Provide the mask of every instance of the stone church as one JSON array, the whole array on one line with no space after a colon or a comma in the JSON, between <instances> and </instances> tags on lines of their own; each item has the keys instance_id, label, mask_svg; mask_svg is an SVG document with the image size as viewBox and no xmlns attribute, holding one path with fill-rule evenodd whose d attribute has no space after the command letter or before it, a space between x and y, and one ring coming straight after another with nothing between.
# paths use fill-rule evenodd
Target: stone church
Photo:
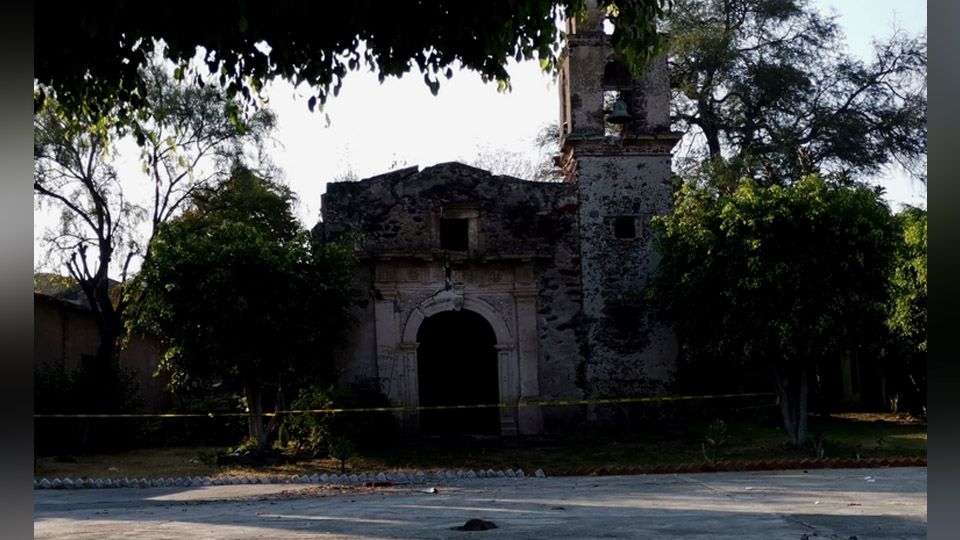
<instances>
[{"instance_id":1,"label":"stone church","mask_svg":"<svg viewBox=\"0 0 960 540\"><path fill-rule=\"evenodd\" d=\"M403 429L409 433L463 432L494 435L534 434L605 419L604 407L524 406L529 401L658 396L669 390L674 376L677 345L673 333L654 318L641 293L659 258L652 248L650 217L668 212L672 203L671 152L680 135L669 130L669 85L665 59L654 60L637 79L614 54L597 13L583 21L568 21L568 44L559 79L560 97L561 164L567 179L562 183L534 182L495 174L459 163L444 163L420 170L414 166L358 181L329 184L322 200L322 220L316 230L329 241L349 232L361 239L357 283L363 294L350 346L338 363L342 383L377 380L381 391L397 406L498 404L502 406L459 410L425 410L402 414Z\"/></svg>"}]
</instances>

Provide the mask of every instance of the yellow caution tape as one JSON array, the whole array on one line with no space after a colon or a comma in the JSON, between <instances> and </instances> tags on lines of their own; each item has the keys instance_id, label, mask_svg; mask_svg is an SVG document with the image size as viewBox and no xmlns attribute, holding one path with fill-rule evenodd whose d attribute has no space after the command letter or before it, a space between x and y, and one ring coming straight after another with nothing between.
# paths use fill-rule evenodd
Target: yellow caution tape
<instances>
[{"instance_id":1,"label":"yellow caution tape","mask_svg":"<svg viewBox=\"0 0 960 540\"><path fill-rule=\"evenodd\" d=\"M775 393L747 393L694 396L670 396L569 400L541 400L523 401L513 404L502 403L455 405L371 407L347 408L298 409L261 413L261 416L269 417L293 414L328 414L386 412L415 412L429 410L451 410L493 408L572 406L581 405L594 405L671 402L729 398L760 397L774 397ZM34 419L41 418L204 418L227 417L248 417L252 414L248 412L220 413L155 413L105 414L33 414Z\"/></svg>"}]
</instances>

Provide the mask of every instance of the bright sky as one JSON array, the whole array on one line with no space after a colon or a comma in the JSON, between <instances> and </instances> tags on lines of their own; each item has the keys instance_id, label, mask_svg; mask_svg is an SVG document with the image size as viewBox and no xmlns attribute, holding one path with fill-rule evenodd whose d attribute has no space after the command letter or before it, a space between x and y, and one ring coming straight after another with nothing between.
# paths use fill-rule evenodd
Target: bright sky
<instances>
[{"instance_id":1,"label":"bright sky","mask_svg":"<svg viewBox=\"0 0 960 540\"><path fill-rule=\"evenodd\" d=\"M279 116L279 139L284 146L274 151L274 158L286 173L286 180L301 197L300 218L310 226L319 218L320 198L328 181L349 170L363 178L391 170L393 164L426 166L445 161L469 161L480 149L521 151L536 159L538 153L533 139L544 125L558 121L558 90L552 80L541 73L536 62L510 65L513 90L505 94L498 93L494 84L483 84L475 73L463 70L441 85L439 96L432 96L419 77L412 76L379 84L372 73L349 73L339 96L330 100L325 109L332 122L328 128L322 114L307 114L304 99L295 100L289 83L276 84L270 91L271 104ZM872 52L871 40L888 35L896 25L913 34L926 29L926 0L813 0L820 11L836 10L851 51L867 59ZM877 181L886 188L889 202L926 206L926 187L894 172Z\"/></svg>"},{"instance_id":2,"label":"bright sky","mask_svg":"<svg viewBox=\"0 0 960 540\"><path fill-rule=\"evenodd\" d=\"M283 170L285 182L300 196L298 215L305 226L311 227L319 220L320 198L328 182L350 171L361 179L403 166L426 166L447 161L471 161L479 152L518 151L537 161L536 135L545 125L558 121L558 90L550 77L542 74L536 62L509 65L513 91L499 94L494 83L484 84L476 73L463 70L441 84L439 95L434 97L416 73L401 79L389 79L381 85L374 74L361 71L347 74L339 96L329 98L323 114L307 111L307 91L298 92L287 82L278 82L268 89L271 108L278 114L277 144L270 149L272 159ZM823 11L835 10L845 31L851 52L867 58L872 39L889 35L895 25L913 34L926 29L926 0L813 0L813 4ZM926 206L926 187L893 171L876 182L886 188L889 202ZM35 267L40 265L42 229L54 222L47 216L35 215Z\"/></svg>"}]
</instances>

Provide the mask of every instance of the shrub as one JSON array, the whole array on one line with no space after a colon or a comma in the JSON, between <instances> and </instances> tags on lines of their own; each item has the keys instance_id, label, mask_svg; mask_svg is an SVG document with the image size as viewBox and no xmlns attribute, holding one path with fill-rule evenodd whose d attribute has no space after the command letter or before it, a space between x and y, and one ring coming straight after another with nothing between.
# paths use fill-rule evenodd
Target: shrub
<instances>
[{"instance_id":1,"label":"shrub","mask_svg":"<svg viewBox=\"0 0 960 540\"><path fill-rule=\"evenodd\" d=\"M378 447L394 439L398 431L398 425L390 412L358 412L353 413L313 413L291 414L284 418L281 428L289 440L288 444L313 455L321 455L329 452L332 444L341 445L344 439L361 448ZM291 405L292 410L374 408L390 406L389 400L369 382L342 387L311 387L302 389Z\"/></svg>"},{"instance_id":2,"label":"shrub","mask_svg":"<svg viewBox=\"0 0 960 540\"><path fill-rule=\"evenodd\" d=\"M34 378L34 410L36 414L117 414L137 412L142 409L143 404L138 392L134 371L121 367L117 361L102 365L88 359L75 370L67 370L61 365L45 364L35 369ZM57 453L129 448L137 444L143 435L135 418L50 418L36 420L34 427L35 449L36 453Z\"/></svg>"}]
</instances>

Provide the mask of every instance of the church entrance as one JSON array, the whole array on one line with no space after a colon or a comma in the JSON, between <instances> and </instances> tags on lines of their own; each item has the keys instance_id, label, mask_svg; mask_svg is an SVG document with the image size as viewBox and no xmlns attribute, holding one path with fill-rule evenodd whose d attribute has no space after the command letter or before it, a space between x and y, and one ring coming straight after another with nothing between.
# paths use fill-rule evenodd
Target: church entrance
<instances>
[{"instance_id":1,"label":"church entrance","mask_svg":"<svg viewBox=\"0 0 960 540\"><path fill-rule=\"evenodd\" d=\"M417 332L417 362L420 406L494 404L499 402L499 383L495 334L489 323L479 314L466 310L441 312L425 319ZM499 435L499 409L494 407L485 408L438 410L424 410L420 412L420 428L422 433L430 435Z\"/></svg>"}]
</instances>

